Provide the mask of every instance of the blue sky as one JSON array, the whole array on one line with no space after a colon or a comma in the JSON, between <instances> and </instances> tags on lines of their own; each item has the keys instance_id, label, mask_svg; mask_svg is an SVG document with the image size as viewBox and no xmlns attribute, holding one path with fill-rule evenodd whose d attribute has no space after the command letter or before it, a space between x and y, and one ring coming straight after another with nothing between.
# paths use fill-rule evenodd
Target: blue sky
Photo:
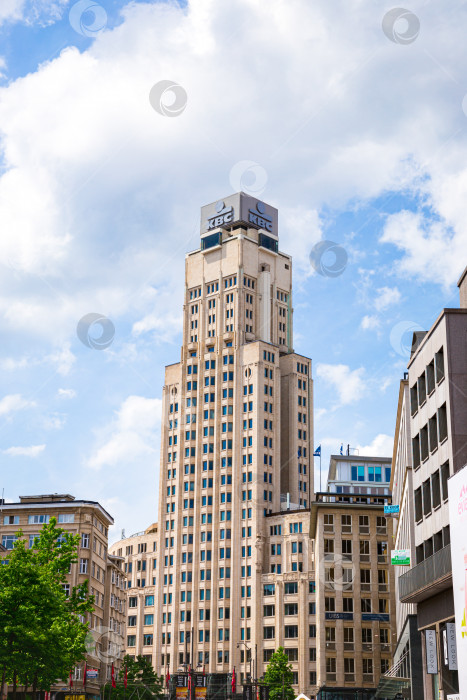
<instances>
[{"instance_id":1,"label":"blue sky","mask_svg":"<svg viewBox=\"0 0 467 700\"><path fill-rule=\"evenodd\" d=\"M185 253L199 245L199 207L243 188L279 208L280 248L294 257L295 350L312 358L315 387L315 443L323 446L323 471L342 441L366 454L391 454L399 381L405 370L412 329L429 327L443 307L458 306L456 280L467 263L465 143L467 134L464 26L467 10L461 3L412 2L408 19L401 16L389 37L382 30L383 17L393 7L371 0L337 3L273 0L266 8L262 0L193 0L187 3L131 2L72 3L65 0L6 0L0 9L0 345L0 485L9 501L24 493L64 492L101 501L116 518L113 536L141 530L156 518L159 460L160 404L164 365L179 360ZM101 313L113 322L116 335L107 350L87 348L76 336L77 322L88 313ZM309 254L320 240L330 240L345 249L348 259L343 274L333 278L315 273ZM181 86L182 104L179 116L167 116L171 94L164 94L159 112L149 103L149 90L166 79ZM98 31L88 30L99 19Z\"/></svg>"}]
</instances>

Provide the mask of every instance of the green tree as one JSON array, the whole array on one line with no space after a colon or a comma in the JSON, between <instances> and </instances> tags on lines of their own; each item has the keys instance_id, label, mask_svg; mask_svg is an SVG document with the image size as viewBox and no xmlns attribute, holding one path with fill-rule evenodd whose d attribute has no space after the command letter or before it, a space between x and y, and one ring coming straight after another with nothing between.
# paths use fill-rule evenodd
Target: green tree
<instances>
[{"instance_id":1,"label":"green tree","mask_svg":"<svg viewBox=\"0 0 467 700\"><path fill-rule=\"evenodd\" d=\"M93 598L88 596L87 581L70 590L66 589L67 575L71 565L77 562L79 535L73 535L56 526L56 518L51 518L50 523L45 525L32 546L28 548L20 530L12 551L0 558L0 661L3 683L12 683L15 692L17 684L37 690L49 690L58 678L67 679L72 668L85 657L85 643L87 624L82 621L87 612L93 611Z\"/></svg>"},{"instance_id":2,"label":"green tree","mask_svg":"<svg viewBox=\"0 0 467 700\"><path fill-rule=\"evenodd\" d=\"M112 688L110 683L106 684L103 689L103 697L107 700L121 700L126 697L129 700L133 696L135 700L152 700L164 696L164 682L162 677L156 674L150 661L141 655L134 657L126 655L123 659L120 669L118 681L116 683L116 688ZM124 682L125 666L127 670L127 688L124 687Z\"/></svg>"},{"instance_id":3,"label":"green tree","mask_svg":"<svg viewBox=\"0 0 467 700\"><path fill-rule=\"evenodd\" d=\"M295 697L295 693L292 687L293 677L293 671L285 653L283 647L279 647L273 654L267 667L264 677L264 684L269 686L270 690L269 694L270 700L293 700Z\"/></svg>"}]
</instances>

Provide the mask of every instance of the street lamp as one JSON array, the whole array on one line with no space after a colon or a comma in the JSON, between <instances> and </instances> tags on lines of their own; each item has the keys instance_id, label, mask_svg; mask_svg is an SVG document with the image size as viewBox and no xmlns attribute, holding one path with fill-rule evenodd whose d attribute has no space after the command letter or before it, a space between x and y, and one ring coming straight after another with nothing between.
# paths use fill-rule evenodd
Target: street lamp
<instances>
[{"instance_id":1,"label":"street lamp","mask_svg":"<svg viewBox=\"0 0 467 700\"><path fill-rule=\"evenodd\" d=\"M251 650L248 646L245 641L242 641L237 643L237 649L242 644L244 645L250 657L249 659L250 671L250 682L254 681L253 680L252 675L252 659Z\"/></svg>"}]
</instances>

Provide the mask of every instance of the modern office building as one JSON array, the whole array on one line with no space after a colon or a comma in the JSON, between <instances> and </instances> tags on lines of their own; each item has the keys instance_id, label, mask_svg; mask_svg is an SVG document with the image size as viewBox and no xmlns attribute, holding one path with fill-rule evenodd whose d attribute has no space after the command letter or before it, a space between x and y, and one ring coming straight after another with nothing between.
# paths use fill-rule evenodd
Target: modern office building
<instances>
[{"instance_id":1,"label":"modern office building","mask_svg":"<svg viewBox=\"0 0 467 700\"><path fill-rule=\"evenodd\" d=\"M457 663L453 662L454 654L444 652L450 640L451 623L455 622L452 583L448 497L448 479L467 463L467 346L465 341L467 332L467 267L459 281L460 297L460 308L444 309L427 333L416 333L408 366L408 382L410 394L410 437L412 448L414 511L415 564L399 578L399 596L402 603L417 604L418 629L421 633L424 685L424 697L428 700L458 693Z\"/></svg>"},{"instance_id":2,"label":"modern office building","mask_svg":"<svg viewBox=\"0 0 467 700\"><path fill-rule=\"evenodd\" d=\"M382 679L392 663L392 654L395 641L395 619L394 576L389 557L392 540L392 520L384 515L384 506L390 504L391 458L333 455L330 460L329 476L326 490L317 494L311 505L310 522L310 537L315 543L317 639L318 654L317 679L319 699L334 698L341 700L368 700L375 697ZM380 697L393 697L391 690Z\"/></svg>"},{"instance_id":3,"label":"modern office building","mask_svg":"<svg viewBox=\"0 0 467 700\"><path fill-rule=\"evenodd\" d=\"M109 552L123 559L123 568L126 578L125 582L127 609L125 643L124 653L133 656L143 655L156 669L155 647L154 643L155 595L157 568L157 545L158 527L156 522L142 532L134 534L115 543L109 547Z\"/></svg>"},{"instance_id":4,"label":"modern office building","mask_svg":"<svg viewBox=\"0 0 467 700\"><path fill-rule=\"evenodd\" d=\"M411 563L415 562L415 527L412 458L412 446L410 434L410 407L409 386L407 374L400 383L394 441L391 474L391 484L392 502L394 509L394 538L393 549L405 552ZM402 603L399 598L399 577L410 569L410 565L394 565L395 583L396 644L393 660L393 678L408 679L406 683L401 683L409 695L410 700L424 700L422 650L417 621L417 607L415 603Z\"/></svg>"},{"instance_id":5,"label":"modern office building","mask_svg":"<svg viewBox=\"0 0 467 700\"><path fill-rule=\"evenodd\" d=\"M154 656L156 671L164 676L188 665L205 669L206 673L230 673L235 668L239 686L248 676L262 676L273 648L283 640L294 668L297 691L313 694L316 670L314 635L310 636L314 590L313 554L305 524L313 490L313 385L310 359L293 352L292 259L278 248L277 210L241 192L201 209L201 247L186 256L183 338L180 361L167 367L163 395L159 511L153 649L143 649Z\"/></svg>"},{"instance_id":6,"label":"modern office building","mask_svg":"<svg viewBox=\"0 0 467 700\"><path fill-rule=\"evenodd\" d=\"M110 678L112 662L118 673L124 644L126 605L123 565L123 558L108 554L108 527L114 523L112 516L96 501L78 500L68 494L50 494L52 495L22 496L17 503L1 503L0 508L0 541L7 551L12 549L20 529L32 548L41 527L55 517L58 526L69 532L80 536L78 562L72 565L67 584L67 591L87 579L90 594L94 595L95 601L94 611L89 615L90 633L87 645L88 653L86 659L87 669L97 669L97 678L88 676L86 686L87 696L98 696L102 685ZM83 680L84 662L74 669L73 678L74 692L84 695ZM68 678L51 690L60 692L68 682Z\"/></svg>"}]
</instances>

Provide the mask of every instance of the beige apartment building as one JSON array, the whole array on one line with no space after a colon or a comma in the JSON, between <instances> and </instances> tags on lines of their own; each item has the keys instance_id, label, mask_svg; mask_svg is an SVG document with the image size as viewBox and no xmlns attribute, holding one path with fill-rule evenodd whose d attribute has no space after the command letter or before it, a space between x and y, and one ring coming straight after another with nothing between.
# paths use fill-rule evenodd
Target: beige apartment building
<instances>
[{"instance_id":1,"label":"beige apartment building","mask_svg":"<svg viewBox=\"0 0 467 700\"><path fill-rule=\"evenodd\" d=\"M408 383L410 395L410 419L407 429L411 443L414 503L414 530L415 560L410 569L399 577L399 597L402 604L417 605L417 621L422 646L424 698L431 700L458 694L457 662L453 662L453 653L445 654L445 645L449 637L448 626L455 622L452 582L448 493L448 479L467 463L467 348L465 340L467 332L467 267L459 281L460 297L460 308L444 309L427 332L416 332L408 367Z\"/></svg>"},{"instance_id":2,"label":"beige apartment building","mask_svg":"<svg viewBox=\"0 0 467 700\"><path fill-rule=\"evenodd\" d=\"M123 567L126 577L125 583L127 607L125 642L125 654L135 657L141 655L150 661L156 667L154 636L155 616L155 594L157 563L157 544L158 528L157 523L152 525L144 531L123 539L109 547L109 551L123 560Z\"/></svg>"},{"instance_id":3,"label":"beige apartment building","mask_svg":"<svg viewBox=\"0 0 467 700\"><path fill-rule=\"evenodd\" d=\"M31 548L41 528L55 516L58 526L73 534L80 536L78 562L72 565L66 586L68 591L83 581L88 580L89 591L95 598L94 610L89 616L90 633L86 661L88 669L96 669L98 674L96 679L88 677L86 687L88 697L99 696L101 686L110 678L112 661L118 673L124 645L125 623L126 613L125 576L123 570L123 558L108 554L108 527L114 523L112 516L97 502L77 499L68 494L49 494L51 495L23 496L15 503L1 503L0 508L0 542L7 551L12 549L20 528ZM74 671L74 692L83 693L83 662ZM61 690L68 682L68 678L63 680L54 690Z\"/></svg>"},{"instance_id":4,"label":"beige apartment building","mask_svg":"<svg viewBox=\"0 0 467 700\"><path fill-rule=\"evenodd\" d=\"M183 338L180 361L167 367L163 395L160 478L153 646L143 645L143 653L152 655L156 671L164 676L188 665L213 673L231 673L235 666L238 684L263 673L272 650L283 640L294 668L296 690L311 695L315 689L315 638L309 636L310 603L314 601L313 551L308 541L307 515L313 490L313 389L310 359L293 351L292 259L278 248L277 210L241 192L201 209L201 247L186 256ZM127 636L133 644L133 633L127 627Z\"/></svg>"},{"instance_id":5,"label":"beige apartment building","mask_svg":"<svg viewBox=\"0 0 467 700\"><path fill-rule=\"evenodd\" d=\"M317 639L318 655L317 678L319 699L331 698L368 700L375 697L394 697L395 693L387 692L377 695L381 680L390 668L395 640L395 619L394 576L389 557L392 540L392 520L384 515L384 506L392 502L389 490L391 460L387 458L340 455L332 455L326 491L317 494L311 505L310 524L310 538L315 541Z\"/></svg>"}]
</instances>

